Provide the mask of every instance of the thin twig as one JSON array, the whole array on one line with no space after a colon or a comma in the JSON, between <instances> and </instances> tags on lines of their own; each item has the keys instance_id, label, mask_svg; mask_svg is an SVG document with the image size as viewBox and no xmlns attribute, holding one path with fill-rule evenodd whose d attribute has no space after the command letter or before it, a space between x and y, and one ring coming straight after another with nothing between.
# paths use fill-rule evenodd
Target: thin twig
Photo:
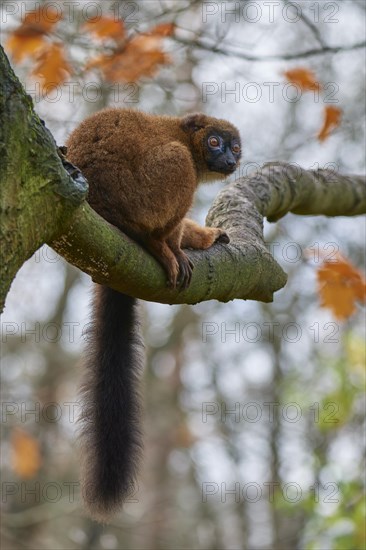
<instances>
[{"instance_id":1,"label":"thin twig","mask_svg":"<svg viewBox=\"0 0 366 550\"><path fill-rule=\"evenodd\" d=\"M352 51L366 47L366 41L347 46L325 46L321 48L315 48L300 52L284 54L266 55L254 55L247 53L236 51L226 46L222 47L212 44L208 44L201 41L188 39L174 35L173 39L177 42L183 45L197 48L201 50L208 51L212 53L218 53L226 56L230 56L249 61L263 62L274 61L282 61L306 58L321 55Z\"/></svg>"}]
</instances>

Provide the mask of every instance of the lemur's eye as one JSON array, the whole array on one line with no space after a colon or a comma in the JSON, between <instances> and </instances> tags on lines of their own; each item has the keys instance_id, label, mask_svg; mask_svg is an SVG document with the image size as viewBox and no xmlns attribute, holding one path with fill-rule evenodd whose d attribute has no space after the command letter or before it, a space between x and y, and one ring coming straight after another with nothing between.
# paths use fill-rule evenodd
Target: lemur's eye
<instances>
[{"instance_id":1,"label":"lemur's eye","mask_svg":"<svg viewBox=\"0 0 366 550\"><path fill-rule=\"evenodd\" d=\"M233 144L232 151L237 154L241 152L240 151L241 149L239 144L235 144L234 146Z\"/></svg>"},{"instance_id":2,"label":"lemur's eye","mask_svg":"<svg viewBox=\"0 0 366 550\"><path fill-rule=\"evenodd\" d=\"M214 147L218 147L219 145L219 141L217 137L213 136L211 137L210 137L208 141L210 146Z\"/></svg>"}]
</instances>

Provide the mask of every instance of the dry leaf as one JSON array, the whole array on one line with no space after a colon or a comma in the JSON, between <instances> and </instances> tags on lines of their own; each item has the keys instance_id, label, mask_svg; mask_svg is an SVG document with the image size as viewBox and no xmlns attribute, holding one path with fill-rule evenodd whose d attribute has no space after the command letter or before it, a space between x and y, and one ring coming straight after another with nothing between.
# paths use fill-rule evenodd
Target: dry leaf
<instances>
[{"instance_id":1,"label":"dry leaf","mask_svg":"<svg viewBox=\"0 0 366 550\"><path fill-rule=\"evenodd\" d=\"M40 34L32 36L28 36L13 32L10 36L5 45L7 49L13 58L14 62L19 63L25 58L29 56L34 56L46 43L45 39L43 34Z\"/></svg>"},{"instance_id":2,"label":"dry leaf","mask_svg":"<svg viewBox=\"0 0 366 550\"><path fill-rule=\"evenodd\" d=\"M124 40L125 36L125 30L123 21L120 20L116 21L115 19L107 17L101 17L94 21L91 20L84 24L81 30L93 34L98 38L102 40L105 39L113 39L115 42L120 43Z\"/></svg>"},{"instance_id":3,"label":"dry leaf","mask_svg":"<svg viewBox=\"0 0 366 550\"><path fill-rule=\"evenodd\" d=\"M283 72L288 81L296 85L303 91L320 90L322 85L316 80L316 76L314 72L309 69L305 68L296 68Z\"/></svg>"},{"instance_id":4,"label":"dry leaf","mask_svg":"<svg viewBox=\"0 0 366 550\"><path fill-rule=\"evenodd\" d=\"M112 82L120 81L125 82L132 82L136 81L142 77L150 77L154 75L161 64L166 64L170 62L170 57L160 49L161 43L161 38L156 36L139 35L128 42L121 52L119 51L111 55L103 55L93 60L88 64L87 68L97 68L101 70L105 79Z\"/></svg>"},{"instance_id":5,"label":"dry leaf","mask_svg":"<svg viewBox=\"0 0 366 550\"><path fill-rule=\"evenodd\" d=\"M33 11L26 14L22 23L22 27L33 28L40 32L46 33L50 31L55 24L62 19L62 14L61 10L58 10L51 6L49 6L45 9L40 7Z\"/></svg>"},{"instance_id":6,"label":"dry leaf","mask_svg":"<svg viewBox=\"0 0 366 550\"><path fill-rule=\"evenodd\" d=\"M333 130L340 125L342 115L342 111L340 108L333 106L329 105L325 107L324 116L324 120L323 125L317 136L319 141L325 141L329 136L332 130Z\"/></svg>"},{"instance_id":7,"label":"dry leaf","mask_svg":"<svg viewBox=\"0 0 366 550\"><path fill-rule=\"evenodd\" d=\"M47 10L39 8L27 14L20 26L11 33L5 45L12 56L15 62L21 62L25 57L34 56L46 43L46 36L50 31L54 24L56 24L62 17L59 11L50 6Z\"/></svg>"},{"instance_id":8,"label":"dry leaf","mask_svg":"<svg viewBox=\"0 0 366 550\"><path fill-rule=\"evenodd\" d=\"M337 262L325 262L319 269L317 273L318 285L318 289L321 300L321 306L331 309L337 319L344 320L350 317L356 311L356 301L362 302L366 302L366 280L362 273L348 261L340 256L337 256Z\"/></svg>"},{"instance_id":9,"label":"dry leaf","mask_svg":"<svg viewBox=\"0 0 366 550\"><path fill-rule=\"evenodd\" d=\"M163 23L158 25L152 29L148 32L149 35L165 37L172 36L174 32L175 28L175 24L173 23Z\"/></svg>"},{"instance_id":10,"label":"dry leaf","mask_svg":"<svg viewBox=\"0 0 366 550\"><path fill-rule=\"evenodd\" d=\"M36 439L35 439L24 431L20 429L15 429L11 438L11 443L13 452L12 461L12 468L17 475L22 478L30 478L34 477L40 468L42 462L40 452L39 445Z\"/></svg>"},{"instance_id":11,"label":"dry leaf","mask_svg":"<svg viewBox=\"0 0 366 550\"><path fill-rule=\"evenodd\" d=\"M35 66L31 74L41 81L43 89L47 88L47 91L50 91L66 80L72 72L72 69L66 60L63 46L60 44L50 44L43 48L39 55Z\"/></svg>"}]
</instances>

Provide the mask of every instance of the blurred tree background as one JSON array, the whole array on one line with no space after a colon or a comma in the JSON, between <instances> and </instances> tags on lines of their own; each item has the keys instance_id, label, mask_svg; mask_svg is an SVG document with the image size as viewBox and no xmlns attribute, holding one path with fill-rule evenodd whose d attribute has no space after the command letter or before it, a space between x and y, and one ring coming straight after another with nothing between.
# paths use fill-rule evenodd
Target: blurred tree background
<instances>
[{"instance_id":1,"label":"blurred tree background","mask_svg":"<svg viewBox=\"0 0 366 550\"><path fill-rule=\"evenodd\" d=\"M285 216L279 223L265 225L268 246L289 275L288 285L275 296L274 304L236 301L228 304L208 302L192 307L141 303L148 362L144 374L145 456L137 493L108 527L96 524L84 516L79 497L77 443L78 389L91 285L90 278L66 263L48 247L41 248L20 270L9 294L2 322L2 547L10 549L221 549L365 549L364 432L365 377L364 310L358 305L353 315L342 319L320 305L316 273L324 259L335 259L338 251L360 269L364 265L365 219ZM38 112L61 145L77 123L89 114L108 105L176 115L200 110L233 121L242 132L243 160L237 178L269 160L285 160L307 168L326 167L345 173L364 173L365 49L360 47L366 26L364 1L306 2L224 2L151 0L147 1L1 2L1 39ZM219 182L199 189L193 216L202 223L209 205L223 184Z\"/></svg>"}]
</instances>

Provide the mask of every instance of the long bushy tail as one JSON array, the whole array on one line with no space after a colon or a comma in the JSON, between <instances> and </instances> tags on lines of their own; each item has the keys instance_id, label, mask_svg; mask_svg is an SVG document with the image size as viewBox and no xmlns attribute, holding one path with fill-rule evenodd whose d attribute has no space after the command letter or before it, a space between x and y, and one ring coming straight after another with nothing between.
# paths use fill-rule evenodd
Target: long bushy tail
<instances>
[{"instance_id":1,"label":"long bushy tail","mask_svg":"<svg viewBox=\"0 0 366 550\"><path fill-rule=\"evenodd\" d=\"M86 362L86 372L82 388L83 404L81 420L82 424L80 440L81 444L82 492L85 505L92 517L100 521L107 521L109 517L121 507L123 503L133 492L142 443L140 420L141 414L139 400L138 381L143 365L143 349L136 309L136 300L105 286L96 285L93 307L93 324L88 334L88 348Z\"/></svg>"}]
</instances>

